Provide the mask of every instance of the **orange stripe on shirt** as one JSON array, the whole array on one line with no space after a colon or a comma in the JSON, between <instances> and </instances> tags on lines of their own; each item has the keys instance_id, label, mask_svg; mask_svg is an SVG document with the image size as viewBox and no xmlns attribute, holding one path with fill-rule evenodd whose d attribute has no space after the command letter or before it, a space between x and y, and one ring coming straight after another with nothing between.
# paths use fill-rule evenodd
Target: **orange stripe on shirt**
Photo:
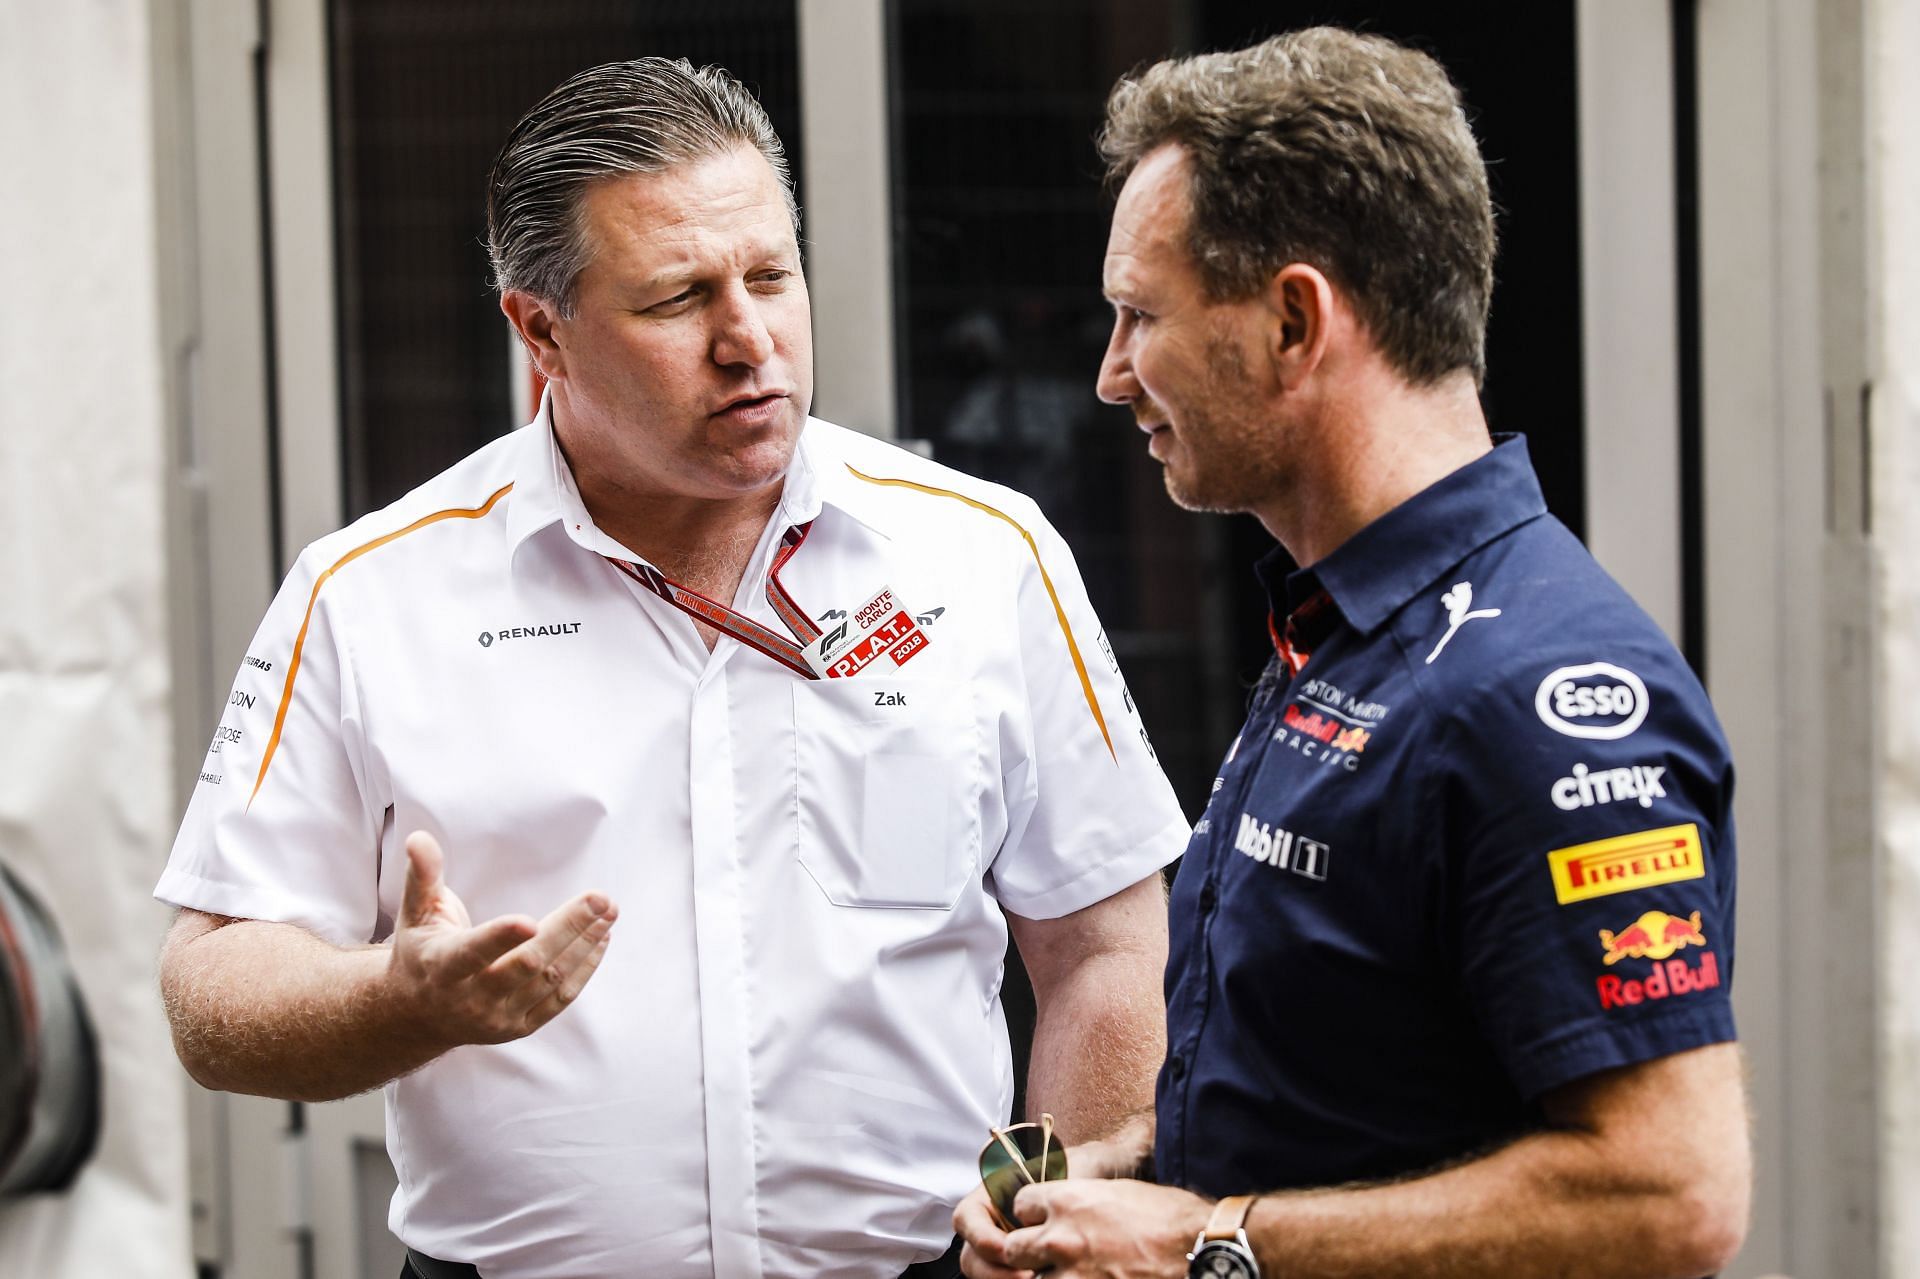
<instances>
[{"instance_id":1,"label":"orange stripe on shirt","mask_svg":"<svg viewBox=\"0 0 1920 1279\"><path fill-rule=\"evenodd\" d=\"M901 487L956 500L1005 522L1016 530L1028 545L1054 609L1058 623L1080 682L1085 700L1110 754L1117 764L1117 757L1086 666L1055 588L1040 556L1035 540L1024 526L1000 510L959 493L902 479L870 476L847 463L847 470L861 480L877 485Z\"/></svg>"},{"instance_id":2,"label":"orange stripe on shirt","mask_svg":"<svg viewBox=\"0 0 1920 1279\"><path fill-rule=\"evenodd\" d=\"M480 507L442 510L425 516L398 530L368 542L348 552L316 578L288 664L282 695L256 780L248 801L249 808L260 790L281 738L313 610L321 589L335 572L359 557L428 525L449 519L477 519L485 516L514 486L510 483L497 491Z\"/></svg>"}]
</instances>

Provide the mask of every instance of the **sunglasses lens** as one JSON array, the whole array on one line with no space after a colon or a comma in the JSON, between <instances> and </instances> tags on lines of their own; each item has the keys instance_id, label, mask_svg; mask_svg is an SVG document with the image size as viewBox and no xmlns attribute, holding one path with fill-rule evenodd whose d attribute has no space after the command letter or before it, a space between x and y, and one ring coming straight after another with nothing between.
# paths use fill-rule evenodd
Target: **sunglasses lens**
<instances>
[{"instance_id":1,"label":"sunglasses lens","mask_svg":"<svg viewBox=\"0 0 1920 1279\"><path fill-rule=\"evenodd\" d=\"M1019 1190L1027 1181L1010 1155L998 1140L988 1143L980 1158L981 1177L991 1206L1003 1227L1011 1228L1019 1223L1013 1212L1013 1202ZM1019 1133L1009 1134L1017 1142Z\"/></svg>"},{"instance_id":2,"label":"sunglasses lens","mask_svg":"<svg viewBox=\"0 0 1920 1279\"><path fill-rule=\"evenodd\" d=\"M1012 1203L1023 1185L1067 1178L1066 1152L1057 1140L1048 1141L1040 1125L1024 1124L1004 1131L1008 1141L1020 1152L1021 1160L1016 1162L1003 1143L996 1139L988 1143L980 1158L981 1177L991 1205L1005 1227L1011 1228L1019 1224Z\"/></svg>"}]
</instances>

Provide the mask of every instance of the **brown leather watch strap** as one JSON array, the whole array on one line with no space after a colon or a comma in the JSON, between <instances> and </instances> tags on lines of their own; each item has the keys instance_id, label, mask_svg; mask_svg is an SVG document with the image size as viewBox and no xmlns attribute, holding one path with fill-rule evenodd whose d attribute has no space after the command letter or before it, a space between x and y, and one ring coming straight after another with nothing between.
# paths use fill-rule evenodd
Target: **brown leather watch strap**
<instances>
[{"instance_id":1,"label":"brown leather watch strap","mask_svg":"<svg viewBox=\"0 0 1920 1279\"><path fill-rule=\"evenodd\" d=\"M1212 1212L1202 1236L1203 1241L1232 1240L1241 1231L1254 1203L1261 1196L1254 1194L1230 1196L1219 1201Z\"/></svg>"}]
</instances>

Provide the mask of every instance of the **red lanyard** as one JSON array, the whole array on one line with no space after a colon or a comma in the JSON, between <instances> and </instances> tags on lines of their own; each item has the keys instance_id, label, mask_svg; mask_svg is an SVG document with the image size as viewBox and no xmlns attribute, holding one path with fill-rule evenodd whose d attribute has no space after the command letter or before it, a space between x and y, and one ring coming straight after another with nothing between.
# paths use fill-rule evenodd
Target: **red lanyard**
<instances>
[{"instance_id":1,"label":"red lanyard","mask_svg":"<svg viewBox=\"0 0 1920 1279\"><path fill-rule=\"evenodd\" d=\"M821 631L779 583L779 572L807 537L812 522L786 529L769 573L766 590L767 601L799 643L730 608L670 580L652 566L606 556L609 562L649 590L685 613L808 678L820 678L804 657L805 647L819 638Z\"/></svg>"},{"instance_id":2,"label":"red lanyard","mask_svg":"<svg viewBox=\"0 0 1920 1279\"><path fill-rule=\"evenodd\" d=\"M1318 616L1333 602L1330 594L1323 588L1303 603L1288 616L1283 632L1275 626L1273 615L1269 612L1267 625L1276 653L1287 668L1289 680L1297 678L1310 658L1311 651L1326 634L1326 620Z\"/></svg>"}]
</instances>

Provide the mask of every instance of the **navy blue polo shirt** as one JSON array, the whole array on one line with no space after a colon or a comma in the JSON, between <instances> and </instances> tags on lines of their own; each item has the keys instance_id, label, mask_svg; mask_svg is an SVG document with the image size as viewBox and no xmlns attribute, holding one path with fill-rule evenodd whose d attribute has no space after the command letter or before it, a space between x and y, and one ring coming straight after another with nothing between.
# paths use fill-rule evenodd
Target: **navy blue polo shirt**
<instances>
[{"instance_id":1,"label":"navy blue polo shirt","mask_svg":"<svg viewBox=\"0 0 1920 1279\"><path fill-rule=\"evenodd\" d=\"M1735 864L1730 751L1702 688L1667 638L1546 509L1522 439L1502 436L1494 448L1369 525L1316 565L1287 575L1275 556L1260 566L1277 619L1295 614L1311 656L1295 676L1276 661L1223 767L1173 888L1167 994L1169 1049L1157 1089L1157 1177L1211 1196L1397 1176L1471 1154L1539 1125L1539 1097L1584 1075L1735 1037L1730 1005Z\"/></svg>"}]
</instances>

